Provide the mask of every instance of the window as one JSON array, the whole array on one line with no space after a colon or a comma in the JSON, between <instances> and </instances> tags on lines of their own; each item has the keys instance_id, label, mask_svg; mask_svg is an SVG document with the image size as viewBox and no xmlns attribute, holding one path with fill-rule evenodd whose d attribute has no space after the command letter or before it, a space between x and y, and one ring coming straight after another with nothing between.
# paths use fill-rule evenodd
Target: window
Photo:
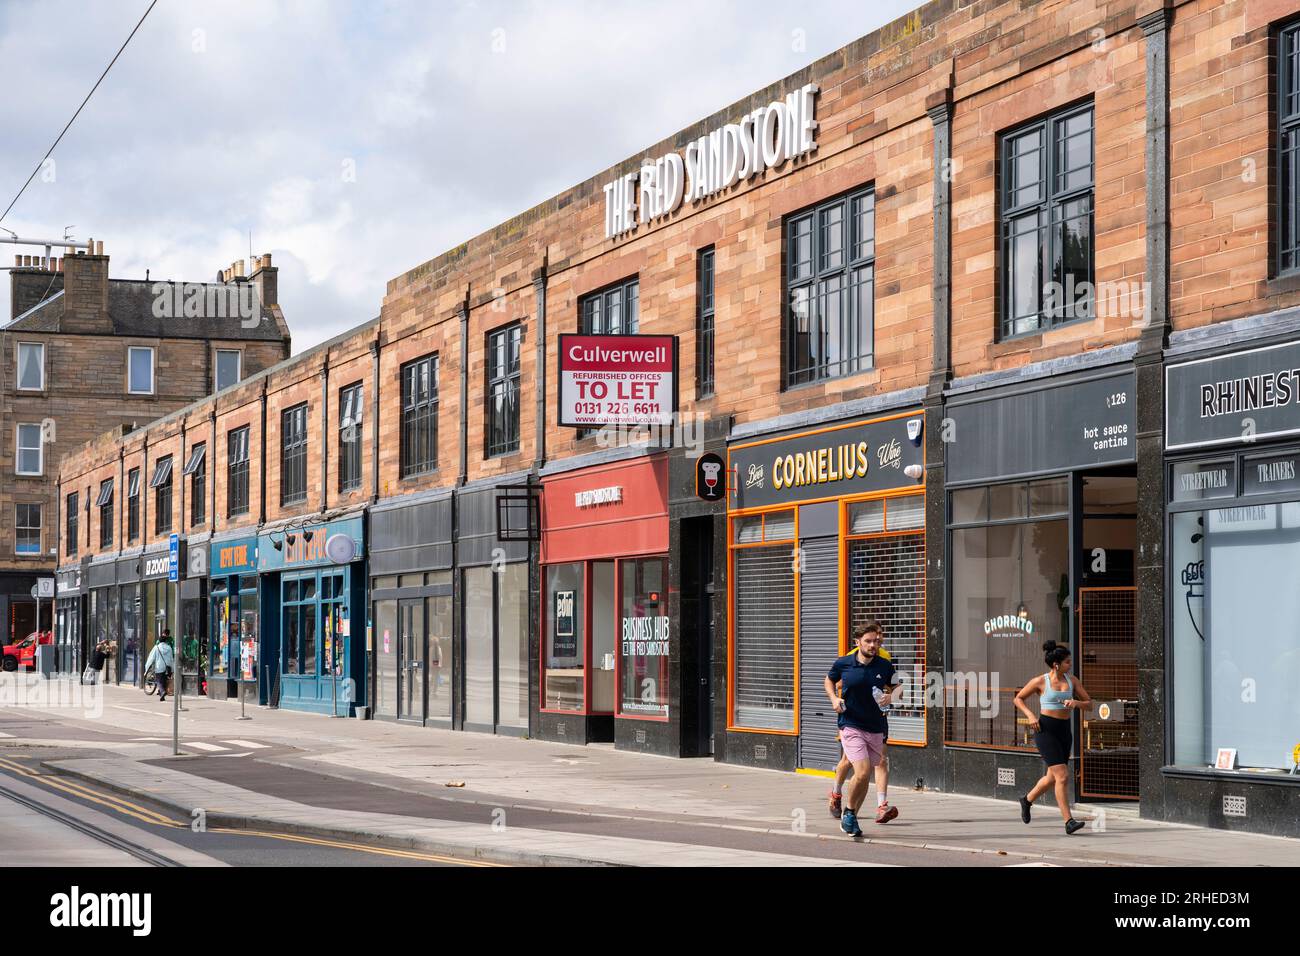
<instances>
[{"instance_id":1,"label":"window","mask_svg":"<svg viewBox=\"0 0 1300 956\"><path fill-rule=\"evenodd\" d=\"M127 540L132 541L138 538L140 534L140 486L141 476L139 468L132 468L128 474L127 505Z\"/></svg>"},{"instance_id":2,"label":"window","mask_svg":"<svg viewBox=\"0 0 1300 956\"><path fill-rule=\"evenodd\" d=\"M228 432L228 474L227 481L228 503L228 516L242 515L249 512L249 448L250 426L245 426Z\"/></svg>"},{"instance_id":3,"label":"window","mask_svg":"<svg viewBox=\"0 0 1300 956\"><path fill-rule=\"evenodd\" d=\"M42 391L45 386L44 369L45 345L37 343L18 343L18 356L17 389L22 390Z\"/></svg>"},{"instance_id":4,"label":"window","mask_svg":"<svg viewBox=\"0 0 1300 956\"><path fill-rule=\"evenodd\" d=\"M547 600L546 611L546 627L542 682L542 709L581 712L585 710L586 621L584 587L585 566L582 562L547 566L545 572Z\"/></svg>"},{"instance_id":5,"label":"window","mask_svg":"<svg viewBox=\"0 0 1300 956\"><path fill-rule=\"evenodd\" d=\"M172 456L166 456L158 460L149 486L155 490L155 534L162 534L170 532L172 525Z\"/></svg>"},{"instance_id":6,"label":"window","mask_svg":"<svg viewBox=\"0 0 1300 956\"><path fill-rule=\"evenodd\" d=\"M345 493L361 488L364 395L362 383L357 383L339 390L339 491Z\"/></svg>"},{"instance_id":7,"label":"window","mask_svg":"<svg viewBox=\"0 0 1300 956\"><path fill-rule=\"evenodd\" d=\"M872 367L874 280L874 190L870 188L833 200L787 220L785 228L787 279L787 384L794 385L850 374Z\"/></svg>"},{"instance_id":8,"label":"window","mask_svg":"<svg viewBox=\"0 0 1300 956\"><path fill-rule=\"evenodd\" d=\"M639 329L639 279L631 278L583 297L579 302L580 333L588 335L609 335L636 334ZM580 439L596 432L597 428L579 428L575 437Z\"/></svg>"},{"instance_id":9,"label":"window","mask_svg":"<svg viewBox=\"0 0 1300 956\"><path fill-rule=\"evenodd\" d=\"M145 347L130 347L128 351L128 391L133 394L154 394L154 349Z\"/></svg>"},{"instance_id":10,"label":"window","mask_svg":"<svg viewBox=\"0 0 1300 956\"><path fill-rule=\"evenodd\" d=\"M1001 299L1001 338L1040 331L1093 316L1093 109L1090 105L1063 111L1004 135L1001 141L1001 252L1003 261Z\"/></svg>"},{"instance_id":11,"label":"window","mask_svg":"<svg viewBox=\"0 0 1300 956\"><path fill-rule=\"evenodd\" d=\"M217 392L241 381L242 352L238 350L217 349L216 354L215 374L216 378L215 387Z\"/></svg>"},{"instance_id":12,"label":"window","mask_svg":"<svg viewBox=\"0 0 1300 956\"><path fill-rule=\"evenodd\" d=\"M697 373L696 390L697 398L705 398L714 395L714 275L715 249L711 247L699 253L697 265L697 312L696 345Z\"/></svg>"},{"instance_id":13,"label":"window","mask_svg":"<svg viewBox=\"0 0 1300 956\"><path fill-rule=\"evenodd\" d=\"M96 504L99 509L100 531L100 548L105 549L111 548L113 543L113 529L114 511L113 500L114 482L111 478L101 482Z\"/></svg>"},{"instance_id":14,"label":"window","mask_svg":"<svg viewBox=\"0 0 1300 956\"><path fill-rule=\"evenodd\" d=\"M1283 30L1279 38L1278 62L1279 66L1277 116L1279 125L1278 138L1279 259L1278 267L1281 272L1290 272L1300 268L1300 22Z\"/></svg>"},{"instance_id":15,"label":"window","mask_svg":"<svg viewBox=\"0 0 1300 956\"><path fill-rule=\"evenodd\" d=\"M305 501L307 496L306 485L307 457L307 404L303 403L282 413L281 432L281 506Z\"/></svg>"},{"instance_id":16,"label":"window","mask_svg":"<svg viewBox=\"0 0 1300 956\"><path fill-rule=\"evenodd\" d=\"M77 555L79 542L78 537L78 511L79 497L78 493L74 492L67 495L65 501L66 505L65 524L65 551L67 556L71 557Z\"/></svg>"},{"instance_id":17,"label":"window","mask_svg":"<svg viewBox=\"0 0 1300 956\"><path fill-rule=\"evenodd\" d=\"M206 519L206 443L199 443L194 446L183 473L191 477L191 525L202 525Z\"/></svg>"},{"instance_id":18,"label":"window","mask_svg":"<svg viewBox=\"0 0 1300 956\"><path fill-rule=\"evenodd\" d=\"M619 625L620 682L619 715L664 718L669 717L669 621L667 603L667 561L663 558L623 560L619 562L621 615Z\"/></svg>"},{"instance_id":19,"label":"window","mask_svg":"<svg viewBox=\"0 0 1300 956\"><path fill-rule=\"evenodd\" d=\"M18 503L16 507L16 553L22 555L41 555L41 514L42 506L38 504L28 504Z\"/></svg>"},{"instance_id":20,"label":"window","mask_svg":"<svg viewBox=\"0 0 1300 956\"><path fill-rule=\"evenodd\" d=\"M18 424L17 429L17 441L16 474L38 476L43 474L43 456L42 427L38 424Z\"/></svg>"},{"instance_id":21,"label":"window","mask_svg":"<svg viewBox=\"0 0 1300 956\"><path fill-rule=\"evenodd\" d=\"M487 359L488 387L487 417L487 458L518 451L520 432L520 363L522 327L518 322L506 328L492 333L488 336Z\"/></svg>"},{"instance_id":22,"label":"window","mask_svg":"<svg viewBox=\"0 0 1300 956\"><path fill-rule=\"evenodd\" d=\"M437 427L439 359L436 354L406 364L401 368L402 404L401 476L405 478L432 471L437 467Z\"/></svg>"},{"instance_id":23,"label":"window","mask_svg":"<svg viewBox=\"0 0 1300 956\"><path fill-rule=\"evenodd\" d=\"M949 685L944 713L946 741L1009 749L1033 749L1032 732L1020 719L1012 700L1026 682L1046 671L1041 648L1048 639L1070 644L1070 611L1068 478L1056 478L952 491L950 498L950 555L953 670L958 681L969 675L998 675L998 683L989 689L994 707L972 685Z\"/></svg>"}]
</instances>

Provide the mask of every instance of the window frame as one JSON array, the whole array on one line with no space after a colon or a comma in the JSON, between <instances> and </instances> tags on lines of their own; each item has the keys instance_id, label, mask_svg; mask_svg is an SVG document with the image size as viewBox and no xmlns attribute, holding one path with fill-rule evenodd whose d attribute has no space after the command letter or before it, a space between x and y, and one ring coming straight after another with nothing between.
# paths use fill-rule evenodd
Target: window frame
<instances>
[{"instance_id":1,"label":"window frame","mask_svg":"<svg viewBox=\"0 0 1300 956\"><path fill-rule=\"evenodd\" d=\"M308 445L307 422L309 403L303 402L281 412L280 442L281 446L280 477L280 506L284 507L304 503L307 499L307 471Z\"/></svg>"},{"instance_id":2,"label":"window frame","mask_svg":"<svg viewBox=\"0 0 1300 956\"><path fill-rule=\"evenodd\" d=\"M17 341L15 345L15 381L16 391L34 393L40 393L46 391L46 360L47 350L44 342ZM35 348L40 350L39 370L40 374L40 384L34 388L21 385L22 363L22 353L25 348Z\"/></svg>"},{"instance_id":3,"label":"window frame","mask_svg":"<svg viewBox=\"0 0 1300 956\"><path fill-rule=\"evenodd\" d=\"M999 342L1041 334L1072 324L1093 321L1096 317L1096 112L1092 98L1062 107L999 133L997 147L997 200L998 310L995 340ZM1087 282L1095 288L1079 315L1075 306L1062 304L1056 316L1049 312L1045 287L1057 281L1053 267L1056 229L1069 218L1063 213L1068 204L1087 198L1089 257ZM1014 316L1014 258L1010 253L1014 224L1034 214L1037 218L1038 245L1036 294L1037 310L1034 327L1017 331L1016 324L1030 319L1030 315ZM1090 161L1087 185L1058 189L1057 148L1069 137L1058 134L1069 120L1087 114L1089 118ZM1038 171L1039 197L1036 201L1014 204L1011 196L1027 187L1015 188L1011 143L1037 130L1041 137Z\"/></svg>"},{"instance_id":4,"label":"window frame","mask_svg":"<svg viewBox=\"0 0 1300 956\"><path fill-rule=\"evenodd\" d=\"M43 507L41 503L19 502L14 502L15 536L14 543L16 556L25 557L41 557L43 542ZM22 548L20 544L24 531L30 532L34 529L36 533L36 545L34 550ZM38 520L36 525L23 524L19 516L23 509L27 509L30 521L30 509L36 509Z\"/></svg>"},{"instance_id":5,"label":"window frame","mask_svg":"<svg viewBox=\"0 0 1300 956\"><path fill-rule=\"evenodd\" d=\"M782 224L782 302L783 388L788 389L860 374L875 369L876 197L874 180L784 216ZM812 344L808 345L810 364L796 368L797 336L814 334L814 312L822 298L816 289L832 280L837 281L840 299L839 340L858 336L860 340L853 356L845 351L837 361L812 362ZM825 238L828 214L839 208L841 239L838 264L829 262L830 255ZM865 282L870 282L870 315L865 321L858 314L856 290ZM871 238L860 235L858 204L870 199ZM809 331L800 333L794 302L798 293L805 293ZM809 222L807 259L793 251L800 246L798 226ZM817 335L829 338L829 325L817 317Z\"/></svg>"},{"instance_id":6,"label":"window frame","mask_svg":"<svg viewBox=\"0 0 1300 956\"><path fill-rule=\"evenodd\" d=\"M192 446L190 460L186 466L185 473L189 475L191 483L191 503L190 526L198 526L206 523L206 502L207 454L206 442L199 442ZM197 458L197 463L193 468L189 467Z\"/></svg>"},{"instance_id":7,"label":"window frame","mask_svg":"<svg viewBox=\"0 0 1300 956\"><path fill-rule=\"evenodd\" d=\"M244 425L227 431L227 517L231 518L246 515L250 512L251 502L249 483L249 469L251 454L251 425ZM235 452L237 445L243 457L236 457ZM236 492L242 488L242 497Z\"/></svg>"},{"instance_id":8,"label":"window frame","mask_svg":"<svg viewBox=\"0 0 1300 956\"><path fill-rule=\"evenodd\" d=\"M77 555L79 550L78 536L79 532L79 516L78 512L79 500L79 495L76 491L68 493L65 497L65 529L64 549L66 557L73 557Z\"/></svg>"},{"instance_id":9,"label":"window frame","mask_svg":"<svg viewBox=\"0 0 1300 956\"><path fill-rule=\"evenodd\" d=\"M127 505L127 542L133 541L140 537L141 530L140 521L141 467L135 467L128 472L126 495ZM135 488L132 494L131 488Z\"/></svg>"},{"instance_id":10,"label":"window frame","mask_svg":"<svg viewBox=\"0 0 1300 956\"><path fill-rule=\"evenodd\" d=\"M401 409L401 432L399 462L399 477L404 480L436 472L439 466L438 445L440 399L439 395L440 353L433 352L402 364L399 373ZM408 392L408 385L415 386L421 365L429 365L429 379L428 394L416 398L414 387ZM419 444L427 449L427 456L417 460L413 456L413 432L418 430L422 433L427 427L428 435L422 435Z\"/></svg>"},{"instance_id":11,"label":"window frame","mask_svg":"<svg viewBox=\"0 0 1300 956\"><path fill-rule=\"evenodd\" d=\"M639 273L583 294L578 300L578 333L584 335L639 335L640 325L640 314ZM618 331L612 331L605 325L615 293L619 295L620 325ZM575 434L575 440L580 440L598 432L600 427L579 427ZM633 303L632 314L628 315L628 302ZM601 305L599 309L594 308L597 302Z\"/></svg>"},{"instance_id":12,"label":"window frame","mask_svg":"<svg viewBox=\"0 0 1300 956\"><path fill-rule=\"evenodd\" d=\"M157 383L156 348L148 346L127 346L127 392L131 395L155 395L157 390ZM145 390L133 388L133 368L132 357L135 352L148 352L150 357L150 375L149 388Z\"/></svg>"},{"instance_id":13,"label":"window frame","mask_svg":"<svg viewBox=\"0 0 1300 956\"><path fill-rule=\"evenodd\" d=\"M1300 274L1300 20L1293 20L1277 29L1277 46L1276 95L1273 100L1274 120L1272 132L1276 138L1277 152L1273 169L1276 176L1277 227L1273 267L1279 277ZM1294 176L1287 177L1288 151L1293 161ZM1295 144L1289 152L1285 145L1288 134L1294 134ZM1288 231L1296 238L1290 249L1286 245ZM1286 103L1289 98L1295 102L1295 109L1287 113ZM1289 57L1287 48L1289 44L1293 47ZM1287 264L1289 255L1292 264Z\"/></svg>"},{"instance_id":14,"label":"window frame","mask_svg":"<svg viewBox=\"0 0 1300 956\"><path fill-rule=\"evenodd\" d=\"M155 475L149 484L155 493L155 535L167 534L171 532L174 524L173 505L173 493L175 472L173 455L166 455L159 458L155 466ZM158 470L164 462L168 462L168 466L163 480L155 483Z\"/></svg>"},{"instance_id":15,"label":"window frame","mask_svg":"<svg viewBox=\"0 0 1300 956\"><path fill-rule=\"evenodd\" d=\"M44 452L43 429L40 423L20 422L15 424L15 458L14 463L16 475L26 477L40 477L44 475ZM32 451L34 446L22 444L22 436L24 428L35 429L38 441L35 446L39 463L36 471L23 471L21 465L24 451Z\"/></svg>"},{"instance_id":16,"label":"window frame","mask_svg":"<svg viewBox=\"0 0 1300 956\"><path fill-rule=\"evenodd\" d=\"M213 363L213 383L214 393L239 383L243 380L243 371L242 362L243 350L236 348L216 348ZM220 359L223 354L235 354L237 363L237 373L234 381L224 386L220 385Z\"/></svg>"},{"instance_id":17,"label":"window frame","mask_svg":"<svg viewBox=\"0 0 1300 956\"><path fill-rule=\"evenodd\" d=\"M108 500L104 504L99 504L100 532L100 549L111 549L114 540L113 521L115 507L113 499L115 479L110 478L101 481L98 501L103 499L107 493Z\"/></svg>"},{"instance_id":18,"label":"window frame","mask_svg":"<svg viewBox=\"0 0 1300 956\"><path fill-rule=\"evenodd\" d=\"M715 368L716 300L716 247L711 245L697 252L696 286L696 399L700 400L714 397L716 387Z\"/></svg>"},{"instance_id":19,"label":"window frame","mask_svg":"<svg viewBox=\"0 0 1300 956\"><path fill-rule=\"evenodd\" d=\"M521 431L521 413L523 324L521 319L488 332L486 336L485 373L486 378L485 399L485 459L504 457L520 451ZM508 407L510 395L513 395L513 414L503 413L505 438L499 443L496 439L499 424L496 397L497 386L504 387ZM498 368L496 363L497 341L505 339L505 364ZM513 364L511 359L512 339L514 355Z\"/></svg>"},{"instance_id":20,"label":"window frame","mask_svg":"<svg viewBox=\"0 0 1300 956\"><path fill-rule=\"evenodd\" d=\"M364 425L364 381L358 381L340 388L338 393L339 431L338 493L344 494L359 490L362 485ZM350 406L355 411L352 416L345 415L345 410ZM350 428L353 433L350 441L344 436Z\"/></svg>"}]
</instances>

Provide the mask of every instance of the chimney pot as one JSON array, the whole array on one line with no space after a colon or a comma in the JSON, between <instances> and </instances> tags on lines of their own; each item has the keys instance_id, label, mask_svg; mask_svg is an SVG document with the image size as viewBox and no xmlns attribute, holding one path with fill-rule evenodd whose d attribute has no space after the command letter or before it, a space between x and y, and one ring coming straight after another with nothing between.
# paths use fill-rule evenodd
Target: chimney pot
<instances>
[{"instance_id":1,"label":"chimney pot","mask_svg":"<svg viewBox=\"0 0 1300 956\"><path fill-rule=\"evenodd\" d=\"M86 245L85 253L93 255L94 251L95 244L93 238L88 238Z\"/></svg>"},{"instance_id":2,"label":"chimney pot","mask_svg":"<svg viewBox=\"0 0 1300 956\"><path fill-rule=\"evenodd\" d=\"M103 248L103 244L102 240L96 242L95 249L95 254L98 256L102 256L104 253Z\"/></svg>"},{"instance_id":3,"label":"chimney pot","mask_svg":"<svg viewBox=\"0 0 1300 956\"><path fill-rule=\"evenodd\" d=\"M15 267L20 268L22 264L22 254L15 254Z\"/></svg>"}]
</instances>

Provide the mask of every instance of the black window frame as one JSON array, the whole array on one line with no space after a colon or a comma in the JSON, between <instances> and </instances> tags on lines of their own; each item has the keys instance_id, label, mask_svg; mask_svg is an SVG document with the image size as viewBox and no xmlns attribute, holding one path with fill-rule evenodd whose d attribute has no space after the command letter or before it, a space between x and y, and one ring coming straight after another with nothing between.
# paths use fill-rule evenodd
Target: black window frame
<instances>
[{"instance_id":1,"label":"black window frame","mask_svg":"<svg viewBox=\"0 0 1300 956\"><path fill-rule=\"evenodd\" d=\"M280 503L282 507L304 503L307 498L307 421L308 403L303 402L281 412L281 422Z\"/></svg>"},{"instance_id":2,"label":"black window frame","mask_svg":"<svg viewBox=\"0 0 1300 956\"><path fill-rule=\"evenodd\" d=\"M205 442L200 442L193 446L189 460L186 465L185 472L191 478L191 508L190 523L192 527L206 523L206 495L207 451Z\"/></svg>"},{"instance_id":3,"label":"black window frame","mask_svg":"<svg viewBox=\"0 0 1300 956\"><path fill-rule=\"evenodd\" d=\"M140 497L141 469L137 467L130 470L128 474L127 499L127 542L133 541L140 537Z\"/></svg>"},{"instance_id":4,"label":"black window frame","mask_svg":"<svg viewBox=\"0 0 1300 956\"><path fill-rule=\"evenodd\" d=\"M1053 111L999 134L997 150L998 196L997 230L999 263L997 342L1038 335L1073 323L1091 321L1095 318L1096 237L1095 232L1096 195L1096 120L1094 103L1090 98ZM1064 214L1068 205L1086 200L1088 228L1088 281L1091 292L1082 298L1068 303L1063 295L1057 309L1051 310L1046 300L1046 286L1050 282L1065 286L1055 266L1058 225L1081 216ZM1037 280L1034 284L1037 312L1015 316L1015 261L1011 246L1016 238L1032 231L1037 233ZM1068 121L1083 115L1088 115L1089 158L1087 183L1066 188L1060 186L1061 173L1070 174L1075 170L1063 169L1057 154L1067 136L1061 135ZM1038 197L1031 201L1016 202L1015 196L1031 187L1019 184L1015 176L1013 144L1035 133L1039 134ZM1036 217L1036 227L1016 233L1017 225L1032 215Z\"/></svg>"},{"instance_id":5,"label":"black window frame","mask_svg":"<svg viewBox=\"0 0 1300 956\"><path fill-rule=\"evenodd\" d=\"M1274 266L1278 276L1300 274L1300 20L1295 20L1279 27L1277 38L1277 53L1276 98L1274 104L1276 146L1277 208L1276 255ZM1288 160L1292 166L1288 174Z\"/></svg>"},{"instance_id":6,"label":"black window frame","mask_svg":"<svg viewBox=\"0 0 1300 956\"><path fill-rule=\"evenodd\" d=\"M155 476L150 483L155 492L155 534L159 535L171 532L173 527L173 499L174 465L171 454L160 458L155 468ZM164 462L166 470L161 480L157 480L160 470L164 468Z\"/></svg>"},{"instance_id":7,"label":"black window frame","mask_svg":"<svg viewBox=\"0 0 1300 956\"><path fill-rule=\"evenodd\" d=\"M485 372L487 377L485 395L485 459L501 457L518 452L520 447L521 383L521 367L523 336L523 321L516 321L488 332L486 338ZM504 355L504 362L498 362L498 352ZM503 397L502 403L497 400L499 389Z\"/></svg>"},{"instance_id":8,"label":"black window frame","mask_svg":"<svg viewBox=\"0 0 1300 956\"><path fill-rule=\"evenodd\" d=\"M401 400L402 404L400 460L400 478L405 479L435 472L438 467L438 429L440 354L435 352L403 364L400 370ZM427 389L420 381L421 368L428 369Z\"/></svg>"},{"instance_id":9,"label":"black window frame","mask_svg":"<svg viewBox=\"0 0 1300 956\"><path fill-rule=\"evenodd\" d=\"M65 553L67 557L77 556L79 549L78 535L79 531L78 512L79 496L78 492L70 492L65 499L66 512L65 519Z\"/></svg>"},{"instance_id":10,"label":"black window frame","mask_svg":"<svg viewBox=\"0 0 1300 956\"><path fill-rule=\"evenodd\" d=\"M874 367L876 196L874 183L865 184L786 216L782 225L784 382L787 389L862 373ZM831 321L838 321L838 342L849 343L835 362L828 359ZM836 294L839 298L839 320L823 316L821 303ZM836 222L832 216L838 209L840 238L838 257L827 237ZM870 315L861 321L861 298L855 294L862 285L869 286L865 301L870 305ZM800 331L800 316L807 312L807 331ZM821 341L816 353L811 346L814 333ZM864 214L870 221L869 238L863 226ZM805 309L795 307L802 300ZM806 241L807 255L801 253Z\"/></svg>"},{"instance_id":11,"label":"black window frame","mask_svg":"<svg viewBox=\"0 0 1300 956\"><path fill-rule=\"evenodd\" d=\"M716 250L713 245L699 251L697 255L696 377L696 398L703 399L713 397L715 393L715 317L716 295Z\"/></svg>"},{"instance_id":12,"label":"black window frame","mask_svg":"<svg viewBox=\"0 0 1300 956\"><path fill-rule=\"evenodd\" d=\"M248 514L250 510L249 477L249 466L251 426L247 425L227 431L227 517L236 517Z\"/></svg>"},{"instance_id":13,"label":"black window frame","mask_svg":"<svg viewBox=\"0 0 1300 956\"><path fill-rule=\"evenodd\" d=\"M358 490L362 484L362 457L364 426L364 382L357 381L339 389L339 440L338 489L341 494Z\"/></svg>"},{"instance_id":14,"label":"black window frame","mask_svg":"<svg viewBox=\"0 0 1300 956\"><path fill-rule=\"evenodd\" d=\"M635 274L586 294L578 299L578 332L584 335L630 335L639 334L640 315L639 274ZM616 301L619 308L619 323L617 329L610 326L608 318ZM577 429L576 439L584 439L600 430L596 427L586 427ZM629 315L628 302L631 306Z\"/></svg>"},{"instance_id":15,"label":"black window frame","mask_svg":"<svg viewBox=\"0 0 1300 956\"><path fill-rule=\"evenodd\" d=\"M114 480L110 478L101 481L99 494L97 500L100 513L100 549L107 549L112 547L114 538L113 524L114 508L113 496L114 488Z\"/></svg>"}]
</instances>

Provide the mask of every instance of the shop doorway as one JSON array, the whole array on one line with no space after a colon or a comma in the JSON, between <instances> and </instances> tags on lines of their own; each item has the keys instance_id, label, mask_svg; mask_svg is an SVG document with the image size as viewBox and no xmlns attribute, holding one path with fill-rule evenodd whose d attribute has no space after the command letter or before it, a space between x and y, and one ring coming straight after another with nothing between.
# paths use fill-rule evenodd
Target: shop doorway
<instances>
[{"instance_id":1,"label":"shop doorway","mask_svg":"<svg viewBox=\"0 0 1300 956\"><path fill-rule=\"evenodd\" d=\"M715 697L713 676L715 640L713 534L713 519L708 517L682 519L680 600L681 648L684 665L689 655L695 666L689 673L694 685L694 692L684 687L683 704L689 710L685 717L687 725L695 728L695 756L712 756L714 752L714 729L713 720Z\"/></svg>"},{"instance_id":2,"label":"shop doorway","mask_svg":"<svg viewBox=\"0 0 1300 956\"><path fill-rule=\"evenodd\" d=\"M839 537L800 540L799 619L800 710L799 768L833 770L839 758L837 715L831 706L824 689L824 679L840 652L839 625L840 616L839 561ZM831 502L830 509L838 509L838 502Z\"/></svg>"},{"instance_id":3,"label":"shop doorway","mask_svg":"<svg viewBox=\"0 0 1300 956\"><path fill-rule=\"evenodd\" d=\"M1076 674L1096 703L1079 721L1077 790L1081 798L1137 800L1139 752L1136 647L1137 642L1135 569L1137 489L1135 472L1130 468L1082 475L1079 494L1082 510L1077 531L1081 545L1078 561Z\"/></svg>"},{"instance_id":4,"label":"shop doorway","mask_svg":"<svg viewBox=\"0 0 1300 956\"><path fill-rule=\"evenodd\" d=\"M425 680L425 628L423 599L398 600L398 637L397 686L398 718L422 722L424 718Z\"/></svg>"}]
</instances>

